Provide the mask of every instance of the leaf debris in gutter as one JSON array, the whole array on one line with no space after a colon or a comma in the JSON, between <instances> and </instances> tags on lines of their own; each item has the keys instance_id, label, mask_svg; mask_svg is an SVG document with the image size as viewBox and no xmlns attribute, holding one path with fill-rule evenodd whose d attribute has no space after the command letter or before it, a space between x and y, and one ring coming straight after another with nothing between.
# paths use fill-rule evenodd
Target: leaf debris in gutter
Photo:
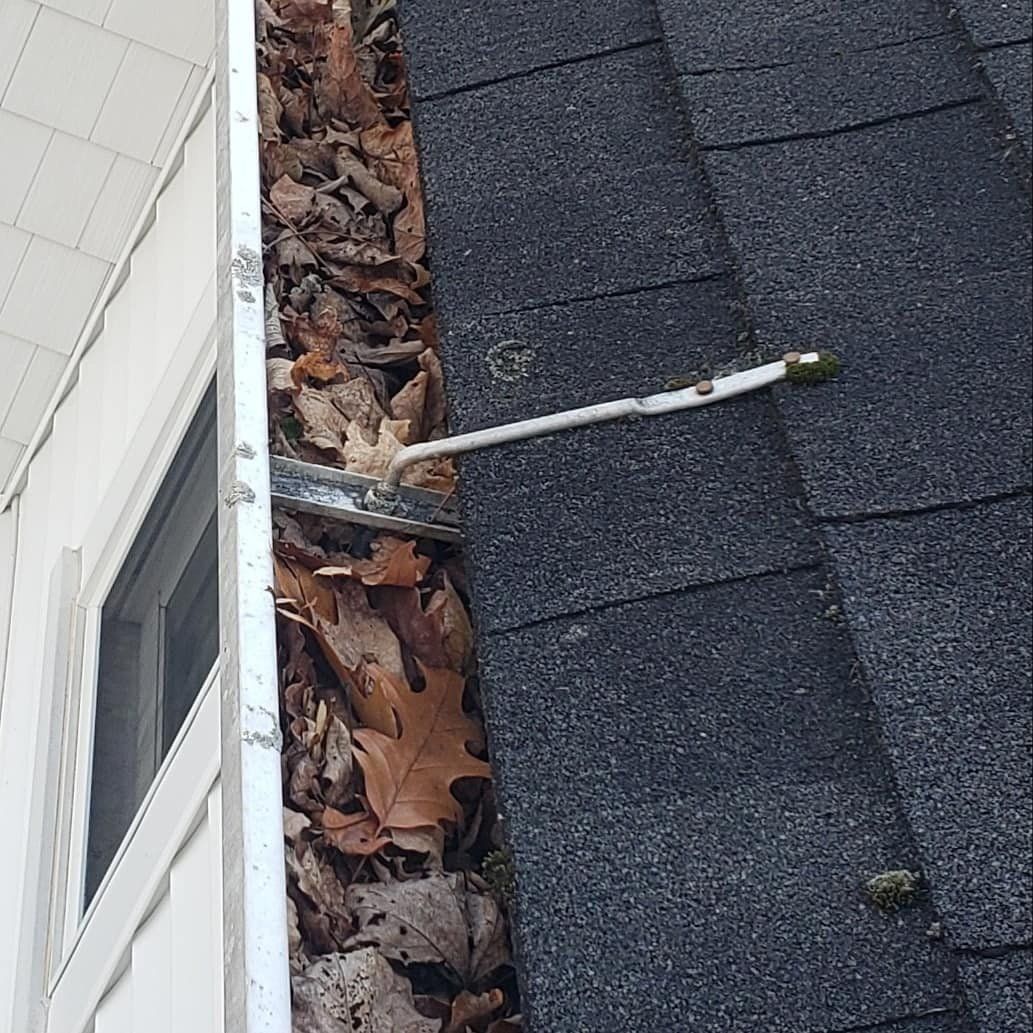
<instances>
[{"instance_id":1,"label":"leaf debris in gutter","mask_svg":"<svg viewBox=\"0 0 1033 1033\"><path fill-rule=\"evenodd\" d=\"M504 848L487 757L462 556L454 545L407 540L301 514L274 515L289 928L296 1033L519 1033L523 1026L506 922L512 880L485 879ZM445 399L425 255L423 205L394 0L257 0L258 92L262 150L264 267L269 305L268 364L272 453L378 476L402 445L447 435ZM405 482L450 493L456 485L451 460L436 460L413 467Z\"/></svg>"}]
</instances>

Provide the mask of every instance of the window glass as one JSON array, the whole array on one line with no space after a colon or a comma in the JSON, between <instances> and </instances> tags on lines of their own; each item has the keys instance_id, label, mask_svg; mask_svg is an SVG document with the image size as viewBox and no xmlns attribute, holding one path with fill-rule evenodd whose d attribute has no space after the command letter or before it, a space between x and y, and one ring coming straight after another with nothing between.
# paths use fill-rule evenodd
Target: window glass
<instances>
[{"instance_id":1,"label":"window glass","mask_svg":"<svg viewBox=\"0 0 1033 1033\"><path fill-rule=\"evenodd\" d=\"M86 904L90 902L218 654L217 462L215 428L215 387L207 391L102 608L87 843Z\"/></svg>"}]
</instances>

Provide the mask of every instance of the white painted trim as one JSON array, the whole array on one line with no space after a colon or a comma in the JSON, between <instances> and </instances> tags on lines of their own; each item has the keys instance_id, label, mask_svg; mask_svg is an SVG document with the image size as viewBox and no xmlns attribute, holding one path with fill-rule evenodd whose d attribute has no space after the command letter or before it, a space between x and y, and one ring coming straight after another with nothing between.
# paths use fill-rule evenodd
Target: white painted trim
<instances>
[{"instance_id":1,"label":"white painted trim","mask_svg":"<svg viewBox=\"0 0 1033 1033\"><path fill-rule=\"evenodd\" d=\"M214 327L209 325L201 350L190 350L189 341L197 339L196 327L202 317L207 320L212 303L211 288L207 286L164 376L179 387L169 407L150 406L124 452L122 461L83 539L82 585L79 600L83 623L80 676L76 687L78 713L74 731L63 744L69 776L64 789L71 794L65 842L60 845L66 859L64 885L57 888L64 896L60 943L69 942L81 924L90 793L90 779L98 665L101 609L108 592L118 574L215 372Z\"/></svg>"},{"instance_id":2,"label":"white painted trim","mask_svg":"<svg viewBox=\"0 0 1033 1033\"><path fill-rule=\"evenodd\" d=\"M140 528L203 397L215 374L216 361L215 328L208 320L215 283L211 282L206 287L182 336L164 376L176 393L168 406L150 406L123 451L123 458L83 537L83 588L80 603L87 607L101 604L109 591ZM203 338L204 344L199 351L190 352L189 342Z\"/></svg>"},{"instance_id":3,"label":"white painted trim","mask_svg":"<svg viewBox=\"0 0 1033 1033\"><path fill-rule=\"evenodd\" d=\"M0 558L0 617L0 715L2 715L6 683L6 668L11 630L17 554L20 532L18 499L15 499L6 517L11 526L9 547ZM0 519L4 519L4 511L0 509Z\"/></svg>"},{"instance_id":4,"label":"white painted trim","mask_svg":"<svg viewBox=\"0 0 1033 1033\"><path fill-rule=\"evenodd\" d=\"M217 5L216 159L218 200L220 540L223 726L222 807L223 832L224 1008L229 1033L290 1033L291 1018L286 909L278 689L272 573L271 510L266 393L264 283L262 252L254 0L221 0Z\"/></svg>"},{"instance_id":5,"label":"white painted trim","mask_svg":"<svg viewBox=\"0 0 1033 1033\"><path fill-rule=\"evenodd\" d=\"M109 302L125 280L132 254L154 220L159 197L179 167L186 142L211 104L211 90L215 76L214 69L209 69L143 207L87 318L56 387L24 452L8 478L0 498L0 512L6 510L15 496L21 492L26 482L29 465L51 432L54 415L61 401L77 379L79 363L102 329L104 313Z\"/></svg>"},{"instance_id":6,"label":"white painted trim","mask_svg":"<svg viewBox=\"0 0 1033 1033\"><path fill-rule=\"evenodd\" d=\"M23 885L20 913L15 918L19 948L14 983L14 1027L30 1033L41 1033L45 1027L48 942L53 904L50 875L59 845L56 833L62 751L42 746L34 755L31 783L38 795L39 805L29 810L29 824L23 833L27 840L38 847L38 855L30 855ZM80 584L80 554L76 551L63 547L51 572L45 612L44 663L39 688L38 744L60 743L65 721L70 668L74 667L75 603Z\"/></svg>"},{"instance_id":7,"label":"white painted trim","mask_svg":"<svg viewBox=\"0 0 1033 1033\"><path fill-rule=\"evenodd\" d=\"M197 825L208 813L208 795L218 779L220 762L219 675L215 667L187 717L79 927L65 959L52 978L48 1033L83 1033L99 1001L121 971L134 934L165 889L172 862Z\"/></svg>"}]
</instances>

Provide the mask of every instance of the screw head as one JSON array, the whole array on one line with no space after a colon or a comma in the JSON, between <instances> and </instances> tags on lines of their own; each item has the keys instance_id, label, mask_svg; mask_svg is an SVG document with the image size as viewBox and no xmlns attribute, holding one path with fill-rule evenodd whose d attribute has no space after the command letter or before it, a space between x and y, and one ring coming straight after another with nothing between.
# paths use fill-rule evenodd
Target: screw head
<instances>
[{"instance_id":1,"label":"screw head","mask_svg":"<svg viewBox=\"0 0 1033 1033\"><path fill-rule=\"evenodd\" d=\"M789 351L783 355L783 361L788 365L793 365L799 363L802 357L800 352L796 351Z\"/></svg>"},{"instance_id":2,"label":"screw head","mask_svg":"<svg viewBox=\"0 0 1033 1033\"><path fill-rule=\"evenodd\" d=\"M713 392L714 386L711 380L701 380L695 385L696 392L701 395L707 395Z\"/></svg>"}]
</instances>

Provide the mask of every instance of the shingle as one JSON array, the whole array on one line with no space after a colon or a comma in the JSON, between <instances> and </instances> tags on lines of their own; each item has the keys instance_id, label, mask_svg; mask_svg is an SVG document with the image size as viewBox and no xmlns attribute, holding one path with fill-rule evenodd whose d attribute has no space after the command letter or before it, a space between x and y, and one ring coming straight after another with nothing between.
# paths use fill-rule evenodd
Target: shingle
<instances>
[{"instance_id":1,"label":"shingle","mask_svg":"<svg viewBox=\"0 0 1033 1033\"><path fill-rule=\"evenodd\" d=\"M986 72L1006 108L1028 151L1033 150L1033 45L1028 43L991 50L981 56Z\"/></svg>"},{"instance_id":2,"label":"shingle","mask_svg":"<svg viewBox=\"0 0 1033 1033\"><path fill-rule=\"evenodd\" d=\"M1028 416L1031 381L1031 287L1028 269L976 277L951 278L907 292L893 286L850 290L811 288L785 294L761 294L750 299L758 338L767 352L778 354L790 346L828 348L839 354L844 364L837 380L814 389L786 388L778 392L788 434L812 507L819 515L837 516L913 509L1005 493L1029 484L1033 433Z\"/></svg>"},{"instance_id":3,"label":"shingle","mask_svg":"<svg viewBox=\"0 0 1033 1033\"><path fill-rule=\"evenodd\" d=\"M710 274L719 267L714 254L716 232L706 218L703 186L685 160L684 130L659 48L652 47L595 59L418 105L415 112L426 194L437 304L445 320L526 307L564 298L629 290L675 279Z\"/></svg>"},{"instance_id":4,"label":"shingle","mask_svg":"<svg viewBox=\"0 0 1033 1033\"><path fill-rule=\"evenodd\" d=\"M1027 1033L1033 1026L1033 982L1030 977L1033 950L1012 951L1001 958L961 957L960 968L970 1005L978 1020L981 1033Z\"/></svg>"},{"instance_id":5,"label":"shingle","mask_svg":"<svg viewBox=\"0 0 1033 1033\"><path fill-rule=\"evenodd\" d=\"M1030 678L1031 566L1031 505L1028 497L970 509L827 528L827 537L843 589L845 608L880 716L912 829L924 857L936 904L954 944L972 947L1033 941L1033 863L1029 850L1033 829L1029 752L1033 731Z\"/></svg>"},{"instance_id":6,"label":"shingle","mask_svg":"<svg viewBox=\"0 0 1033 1033\"><path fill-rule=\"evenodd\" d=\"M1033 18L1033 3L1029 0L959 0L957 6L968 29L979 46L1011 42L1017 40L1029 40Z\"/></svg>"},{"instance_id":7,"label":"shingle","mask_svg":"<svg viewBox=\"0 0 1033 1033\"><path fill-rule=\"evenodd\" d=\"M948 29L942 13L932 0L903 4L893 0L861 0L833 5L822 0L803 0L789 4L774 5L764 0L742 0L732 5L723 0L658 0L667 41L679 71L685 72L790 63L933 35Z\"/></svg>"},{"instance_id":8,"label":"shingle","mask_svg":"<svg viewBox=\"0 0 1033 1033\"><path fill-rule=\"evenodd\" d=\"M951 283L961 277L1030 265L1029 204L999 155L987 114L978 104L827 138L802 140L707 155L707 168L749 292L792 291L806 287L853 291L894 287L905 297L915 297L929 283Z\"/></svg>"},{"instance_id":9,"label":"shingle","mask_svg":"<svg viewBox=\"0 0 1033 1033\"><path fill-rule=\"evenodd\" d=\"M734 362L738 349L734 283L725 277L605 298L559 304L507 315L495 315L447 324L443 333L442 350L447 379L451 425L456 432L634 395L648 395L662 390L668 379L712 372L715 366Z\"/></svg>"},{"instance_id":10,"label":"shingle","mask_svg":"<svg viewBox=\"0 0 1033 1033\"><path fill-rule=\"evenodd\" d=\"M441 93L480 82L491 81L544 66L562 63L661 37L653 7L634 0L620 0L600 5L585 2L558 4L553 0L530 0L516 5L510 0L483 0L473 3L450 0L406 0L400 6L404 42L409 43L408 70L415 97Z\"/></svg>"},{"instance_id":11,"label":"shingle","mask_svg":"<svg viewBox=\"0 0 1033 1033\"><path fill-rule=\"evenodd\" d=\"M870 1033L989 1033L989 1031L979 1031L960 1002L957 1010L943 1013L938 1009L932 1014L921 1015L905 1018L885 1024L881 1024ZM840 1032L831 1030L826 1033L838 1033Z\"/></svg>"},{"instance_id":12,"label":"shingle","mask_svg":"<svg viewBox=\"0 0 1033 1033\"><path fill-rule=\"evenodd\" d=\"M823 576L794 573L669 595L483 639L482 675L501 801L516 862L519 889L516 928L532 1030L605 1033L808 1033L859 1027L957 1004L945 946L925 936L932 916L923 903L890 916L873 910L859 889L866 876L892 866L917 864L900 823L867 705L850 677L851 654L841 629L821 617Z\"/></svg>"},{"instance_id":13,"label":"shingle","mask_svg":"<svg viewBox=\"0 0 1033 1033\"><path fill-rule=\"evenodd\" d=\"M704 410L590 428L468 456L461 465L463 511L477 588L479 625L486 630L515 625L572 610L694 584L817 561L816 542L794 486L769 399L757 395ZM672 374L687 373L734 356L735 332L730 285L716 281L499 317L489 317L451 329L444 339L448 387L457 431L644 392L655 394ZM500 380L513 368L513 355L527 362L526 375Z\"/></svg>"},{"instance_id":14,"label":"shingle","mask_svg":"<svg viewBox=\"0 0 1033 1033\"><path fill-rule=\"evenodd\" d=\"M942 37L859 53L850 52L791 65L760 70L741 70L681 76L680 85L688 107L696 140L703 147L753 141L832 130L922 110L979 95L979 82L959 55L955 39Z\"/></svg>"}]
</instances>

